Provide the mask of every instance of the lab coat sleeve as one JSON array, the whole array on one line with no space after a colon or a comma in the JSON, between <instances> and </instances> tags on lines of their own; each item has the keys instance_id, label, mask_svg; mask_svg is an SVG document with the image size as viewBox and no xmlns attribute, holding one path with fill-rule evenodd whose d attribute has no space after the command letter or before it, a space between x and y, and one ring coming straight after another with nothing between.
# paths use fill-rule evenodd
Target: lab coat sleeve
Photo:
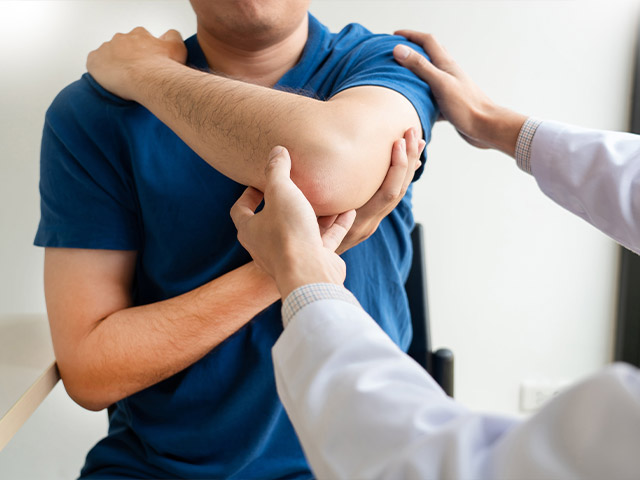
<instances>
[{"instance_id":1,"label":"lab coat sleeve","mask_svg":"<svg viewBox=\"0 0 640 480\"><path fill-rule=\"evenodd\" d=\"M487 448L517 422L513 419L497 416L474 414L448 397L431 377L416 363L398 348L361 307L339 300L325 299L308 304L296 313L272 350L278 393L299 437L314 474L320 479L386 478L391 479L465 478L491 478L486 472Z\"/></svg>"},{"instance_id":2,"label":"lab coat sleeve","mask_svg":"<svg viewBox=\"0 0 640 480\"><path fill-rule=\"evenodd\" d=\"M567 479L571 478L633 480L640 478L640 371L627 364L615 364L562 393L551 401L533 417L517 426L496 444L493 469L496 478Z\"/></svg>"},{"instance_id":3,"label":"lab coat sleeve","mask_svg":"<svg viewBox=\"0 0 640 480\"><path fill-rule=\"evenodd\" d=\"M558 204L579 216L632 251L640 254L640 135L592 130L544 120L539 126L531 142L531 170L542 191Z\"/></svg>"},{"instance_id":4,"label":"lab coat sleeve","mask_svg":"<svg viewBox=\"0 0 640 480\"><path fill-rule=\"evenodd\" d=\"M417 479L444 478L467 479L505 478L621 478L637 476L640 466L637 448L640 443L640 374L629 366L617 366L556 398L545 408L526 422L504 416L474 413L449 398L423 369L399 349L360 307L342 300L325 299L309 303L298 310L274 347L273 356L278 393L298 435L312 470L319 479Z\"/></svg>"}]
</instances>

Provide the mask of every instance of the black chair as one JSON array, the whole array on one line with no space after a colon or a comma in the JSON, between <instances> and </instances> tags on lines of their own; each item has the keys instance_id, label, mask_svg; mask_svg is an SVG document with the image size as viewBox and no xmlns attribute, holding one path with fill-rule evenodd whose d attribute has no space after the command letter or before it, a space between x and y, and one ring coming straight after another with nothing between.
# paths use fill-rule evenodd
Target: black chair
<instances>
[{"instance_id":1,"label":"black chair","mask_svg":"<svg viewBox=\"0 0 640 480\"><path fill-rule=\"evenodd\" d=\"M408 297L413 329L413 338L407 353L430 374L449 396L453 397L454 391L454 356L451 350L443 348L433 353L431 349L429 315L427 297L427 291L423 226L417 222L411 234L413 249L413 259L409 275L405 285L405 289Z\"/></svg>"}]
</instances>

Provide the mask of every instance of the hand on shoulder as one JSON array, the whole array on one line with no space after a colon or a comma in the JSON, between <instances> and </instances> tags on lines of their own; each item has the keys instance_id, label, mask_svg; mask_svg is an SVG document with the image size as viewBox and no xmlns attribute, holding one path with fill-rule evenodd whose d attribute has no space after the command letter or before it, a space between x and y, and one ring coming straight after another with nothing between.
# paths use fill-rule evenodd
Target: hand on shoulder
<instances>
[{"instance_id":1,"label":"hand on shoulder","mask_svg":"<svg viewBox=\"0 0 640 480\"><path fill-rule=\"evenodd\" d=\"M104 43L96 50L89 53L87 60L87 70L99 84L112 93L126 100L138 101L139 94L146 81L145 74L159 68L164 68L168 65L185 63L187 58L187 51L181 36L176 30L170 30L158 38L152 35L142 27L138 27L126 34L117 33L110 41Z\"/></svg>"}]
</instances>

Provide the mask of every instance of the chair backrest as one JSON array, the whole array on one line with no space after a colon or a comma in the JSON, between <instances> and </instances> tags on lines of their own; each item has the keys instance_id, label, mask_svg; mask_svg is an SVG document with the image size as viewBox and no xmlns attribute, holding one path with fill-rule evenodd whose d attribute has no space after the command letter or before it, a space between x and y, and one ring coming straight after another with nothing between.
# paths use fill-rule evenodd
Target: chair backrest
<instances>
[{"instance_id":1,"label":"chair backrest","mask_svg":"<svg viewBox=\"0 0 640 480\"><path fill-rule=\"evenodd\" d=\"M429 316L427 297L426 270L423 226L417 222L411 234L413 250L413 256L411 268L405 285L412 322L413 336L409 349L408 354L428 371L432 372L431 357L431 350Z\"/></svg>"},{"instance_id":2,"label":"chair backrest","mask_svg":"<svg viewBox=\"0 0 640 480\"><path fill-rule=\"evenodd\" d=\"M417 222L411 234L413 249L413 257L410 272L405 287L409 303L413 332L413 337L408 351L409 355L427 371L449 396L454 397L454 356L452 351L446 348L442 348L432 353L430 326L430 321L427 296L426 261L424 243L424 232L421 224Z\"/></svg>"}]
</instances>

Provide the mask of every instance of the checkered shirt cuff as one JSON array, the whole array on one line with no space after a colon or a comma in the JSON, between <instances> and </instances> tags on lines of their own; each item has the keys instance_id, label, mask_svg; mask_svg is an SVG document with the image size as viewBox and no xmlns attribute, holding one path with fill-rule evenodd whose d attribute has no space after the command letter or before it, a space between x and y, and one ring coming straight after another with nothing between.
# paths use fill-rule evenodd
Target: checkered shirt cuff
<instances>
[{"instance_id":1,"label":"checkered shirt cuff","mask_svg":"<svg viewBox=\"0 0 640 480\"><path fill-rule=\"evenodd\" d=\"M539 126L542 122L542 120L532 118L528 118L521 128L516 145L515 158L518 166L524 171L531 174L531 145L536 132Z\"/></svg>"},{"instance_id":2,"label":"checkered shirt cuff","mask_svg":"<svg viewBox=\"0 0 640 480\"><path fill-rule=\"evenodd\" d=\"M316 283L302 286L290 293L283 303L282 308L282 317L284 329L286 328L291 320L297 312L310 303L320 300L330 299L341 300L359 306L360 304L351 292L342 286L330 283Z\"/></svg>"}]
</instances>

